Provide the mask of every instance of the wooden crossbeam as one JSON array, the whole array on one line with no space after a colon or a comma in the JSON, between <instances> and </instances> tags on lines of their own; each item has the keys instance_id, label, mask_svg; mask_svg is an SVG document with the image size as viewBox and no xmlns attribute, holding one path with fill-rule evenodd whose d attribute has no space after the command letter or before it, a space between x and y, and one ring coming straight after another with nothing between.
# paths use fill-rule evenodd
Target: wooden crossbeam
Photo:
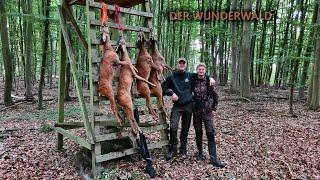
<instances>
[{"instance_id":1,"label":"wooden crossbeam","mask_svg":"<svg viewBox=\"0 0 320 180\"><path fill-rule=\"evenodd\" d=\"M66 25L65 18L61 5L59 5L58 10L59 8L60 20L61 28L65 43L68 56L69 57L72 74L74 79L79 102L81 109L82 118L84 122L86 133L90 142L95 142L94 140L94 136L92 130L91 123L90 125L89 120L87 108L85 103L84 100L83 94L80 83L79 78L78 72L76 66L76 62L74 53L71 45L70 38L68 34Z\"/></svg>"},{"instance_id":2,"label":"wooden crossbeam","mask_svg":"<svg viewBox=\"0 0 320 180\"><path fill-rule=\"evenodd\" d=\"M127 8L121 8L120 11L122 13L133 15L140 16L148 18L153 18L153 14L149 12L147 12L139 11ZM91 2L89 3L90 7L98 8L101 9L101 3L97 2ZM110 11L114 12L115 10L115 6L113 5L107 5L107 9Z\"/></svg>"},{"instance_id":3,"label":"wooden crossbeam","mask_svg":"<svg viewBox=\"0 0 320 180\"><path fill-rule=\"evenodd\" d=\"M72 26L76 33L86 50L88 50L88 44L79 27L76 20L75 19L70 9L70 5L69 7L66 3L63 3L63 7L65 14L68 18L70 21Z\"/></svg>"},{"instance_id":4,"label":"wooden crossbeam","mask_svg":"<svg viewBox=\"0 0 320 180\"><path fill-rule=\"evenodd\" d=\"M91 44L94 45L99 45L103 44L102 40L95 37L91 37ZM136 46L129 43L126 43L126 47L129 48L136 48ZM118 46L117 42L116 41L112 41L112 46L114 47Z\"/></svg>"},{"instance_id":5,"label":"wooden crossbeam","mask_svg":"<svg viewBox=\"0 0 320 180\"><path fill-rule=\"evenodd\" d=\"M82 122L65 122L61 123L58 123L54 124L54 127L60 127L64 129L72 129L84 127L84 123Z\"/></svg>"},{"instance_id":6,"label":"wooden crossbeam","mask_svg":"<svg viewBox=\"0 0 320 180\"><path fill-rule=\"evenodd\" d=\"M151 28L148 28L139 26L123 25L122 25L126 30L139 32L141 31L147 33L149 33L151 30ZM100 21L95 19L91 19L90 22L91 25L97 26L101 26L101 25ZM110 22L108 22L108 26L111 28L116 29L118 28L118 25L114 23Z\"/></svg>"},{"instance_id":7,"label":"wooden crossbeam","mask_svg":"<svg viewBox=\"0 0 320 180\"><path fill-rule=\"evenodd\" d=\"M110 140L116 139L120 139L125 137L129 137L132 132L124 131L126 132L116 132L107 134L97 135L96 137L96 141L99 142ZM164 129L168 129L168 125L166 124L161 124L148 127L144 127L139 124L139 125L144 133L155 131L163 130Z\"/></svg>"},{"instance_id":8,"label":"wooden crossbeam","mask_svg":"<svg viewBox=\"0 0 320 180\"><path fill-rule=\"evenodd\" d=\"M96 161L97 163L107 161L113 159L119 158L125 156L134 154L138 152L138 149L134 148L130 148L123 151L115 152L111 152L107 154L97 156L96 159ZM169 143L169 141L167 140L163 141L161 141L156 143L152 143L148 144L148 148L149 150L154 149L162 148L163 146L167 146Z\"/></svg>"},{"instance_id":9,"label":"wooden crossbeam","mask_svg":"<svg viewBox=\"0 0 320 180\"><path fill-rule=\"evenodd\" d=\"M168 126L167 124L151 123L138 123L138 124L141 128L147 132L166 129L168 128ZM66 129L72 129L77 128L84 127L84 123L82 122L64 122L62 123L58 123L54 124L54 127L60 127ZM130 127L130 124L127 122L122 125L118 125L120 124L115 120L110 120L112 121L101 121L100 124L101 126L116 127L121 128Z\"/></svg>"},{"instance_id":10,"label":"wooden crossbeam","mask_svg":"<svg viewBox=\"0 0 320 180\"><path fill-rule=\"evenodd\" d=\"M62 134L64 136L68 137L69 139L74 141L81 145L83 147L87 148L88 150L92 150L92 145L89 143L84 139L68 131L63 129L64 128L57 127L53 128L58 132Z\"/></svg>"}]
</instances>

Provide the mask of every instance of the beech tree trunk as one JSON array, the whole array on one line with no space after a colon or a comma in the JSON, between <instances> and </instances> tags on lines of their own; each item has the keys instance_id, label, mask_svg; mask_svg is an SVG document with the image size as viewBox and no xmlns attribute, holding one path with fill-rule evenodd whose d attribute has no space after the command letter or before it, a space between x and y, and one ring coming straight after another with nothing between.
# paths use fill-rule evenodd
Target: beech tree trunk
<instances>
[{"instance_id":1,"label":"beech tree trunk","mask_svg":"<svg viewBox=\"0 0 320 180\"><path fill-rule=\"evenodd\" d=\"M42 103L43 97L42 92L44 84L45 78L45 74L48 50L49 36L49 26L50 24L49 19L46 19L44 23L44 27L43 42L43 49L41 65L40 79L38 91L38 109L42 109L43 107ZM43 2L44 12L45 17L48 18L49 18L50 10L50 0L47 0Z\"/></svg>"},{"instance_id":2,"label":"beech tree trunk","mask_svg":"<svg viewBox=\"0 0 320 180\"><path fill-rule=\"evenodd\" d=\"M251 31L251 22L249 21L245 21L243 22L242 41L241 49L240 68L240 96L245 98L249 98L250 96L250 81L249 77L250 73L249 69L250 67L249 60L250 62L250 53ZM252 2L251 0L245 0L244 3L244 9L245 11L249 11L251 10Z\"/></svg>"},{"instance_id":3,"label":"beech tree trunk","mask_svg":"<svg viewBox=\"0 0 320 180\"><path fill-rule=\"evenodd\" d=\"M4 64L5 78L4 97L4 102L5 106L9 106L13 104L12 97L11 98L12 84L12 78L13 80L12 73L12 62L10 57L11 51L10 53L9 40L8 31L7 24L8 26L7 19L5 7L5 1L3 0L0 4L0 24L1 28L0 29L1 37L2 49L2 53Z\"/></svg>"},{"instance_id":4,"label":"beech tree trunk","mask_svg":"<svg viewBox=\"0 0 320 180\"><path fill-rule=\"evenodd\" d=\"M25 74L26 94L25 94L27 102L28 101L33 101L32 86L32 50L33 44L32 40L33 32L33 22L29 20L28 20L26 24L25 43L25 54L26 52L25 58L26 62L25 63ZM27 0L26 7L27 13L31 15L32 15L32 0Z\"/></svg>"}]
</instances>

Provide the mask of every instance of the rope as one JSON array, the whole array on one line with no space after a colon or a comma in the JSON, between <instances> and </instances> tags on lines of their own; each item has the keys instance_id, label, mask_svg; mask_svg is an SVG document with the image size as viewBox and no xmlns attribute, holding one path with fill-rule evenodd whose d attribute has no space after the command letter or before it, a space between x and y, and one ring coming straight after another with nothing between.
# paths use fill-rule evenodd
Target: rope
<instances>
[{"instance_id":1,"label":"rope","mask_svg":"<svg viewBox=\"0 0 320 180\"><path fill-rule=\"evenodd\" d=\"M107 7L108 6L104 3L102 3L102 6L100 14L100 21L102 26L107 24L108 20Z\"/></svg>"},{"instance_id":2,"label":"rope","mask_svg":"<svg viewBox=\"0 0 320 180\"><path fill-rule=\"evenodd\" d=\"M114 7L115 7L115 11L114 22L119 26L116 28L122 31L125 31L126 29L125 27L121 25L120 21L121 15L121 11L119 10L121 10L120 6L115 4Z\"/></svg>"}]
</instances>

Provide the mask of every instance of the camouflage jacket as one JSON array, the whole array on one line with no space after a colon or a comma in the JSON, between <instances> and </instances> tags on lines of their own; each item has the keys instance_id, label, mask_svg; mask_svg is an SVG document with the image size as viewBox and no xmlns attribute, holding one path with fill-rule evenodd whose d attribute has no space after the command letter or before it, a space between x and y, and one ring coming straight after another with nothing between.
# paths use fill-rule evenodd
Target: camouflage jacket
<instances>
[{"instance_id":1,"label":"camouflage jacket","mask_svg":"<svg viewBox=\"0 0 320 180\"><path fill-rule=\"evenodd\" d=\"M205 79L199 79L197 76L192 83L193 95L193 109L194 113L211 113L211 112L216 110L218 103L218 95L216 92L216 87L214 86L210 86L209 81L209 77L203 78Z\"/></svg>"}]
</instances>

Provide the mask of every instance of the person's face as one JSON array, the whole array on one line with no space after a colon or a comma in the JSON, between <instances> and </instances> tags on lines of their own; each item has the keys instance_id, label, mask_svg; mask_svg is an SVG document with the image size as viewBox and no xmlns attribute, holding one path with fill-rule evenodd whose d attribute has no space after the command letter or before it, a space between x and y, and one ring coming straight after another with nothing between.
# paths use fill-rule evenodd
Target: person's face
<instances>
[{"instance_id":1,"label":"person's face","mask_svg":"<svg viewBox=\"0 0 320 180\"><path fill-rule=\"evenodd\" d=\"M206 68L202 66L199 66L196 71L197 71L198 76L204 76L206 72Z\"/></svg>"},{"instance_id":2,"label":"person's face","mask_svg":"<svg viewBox=\"0 0 320 180\"><path fill-rule=\"evenodd\" d=\"M185 71L186 67L187 67L187 63L184 61L179 61L177 64L177 69L181 71Z\"/></svg>"}]
</instances>

